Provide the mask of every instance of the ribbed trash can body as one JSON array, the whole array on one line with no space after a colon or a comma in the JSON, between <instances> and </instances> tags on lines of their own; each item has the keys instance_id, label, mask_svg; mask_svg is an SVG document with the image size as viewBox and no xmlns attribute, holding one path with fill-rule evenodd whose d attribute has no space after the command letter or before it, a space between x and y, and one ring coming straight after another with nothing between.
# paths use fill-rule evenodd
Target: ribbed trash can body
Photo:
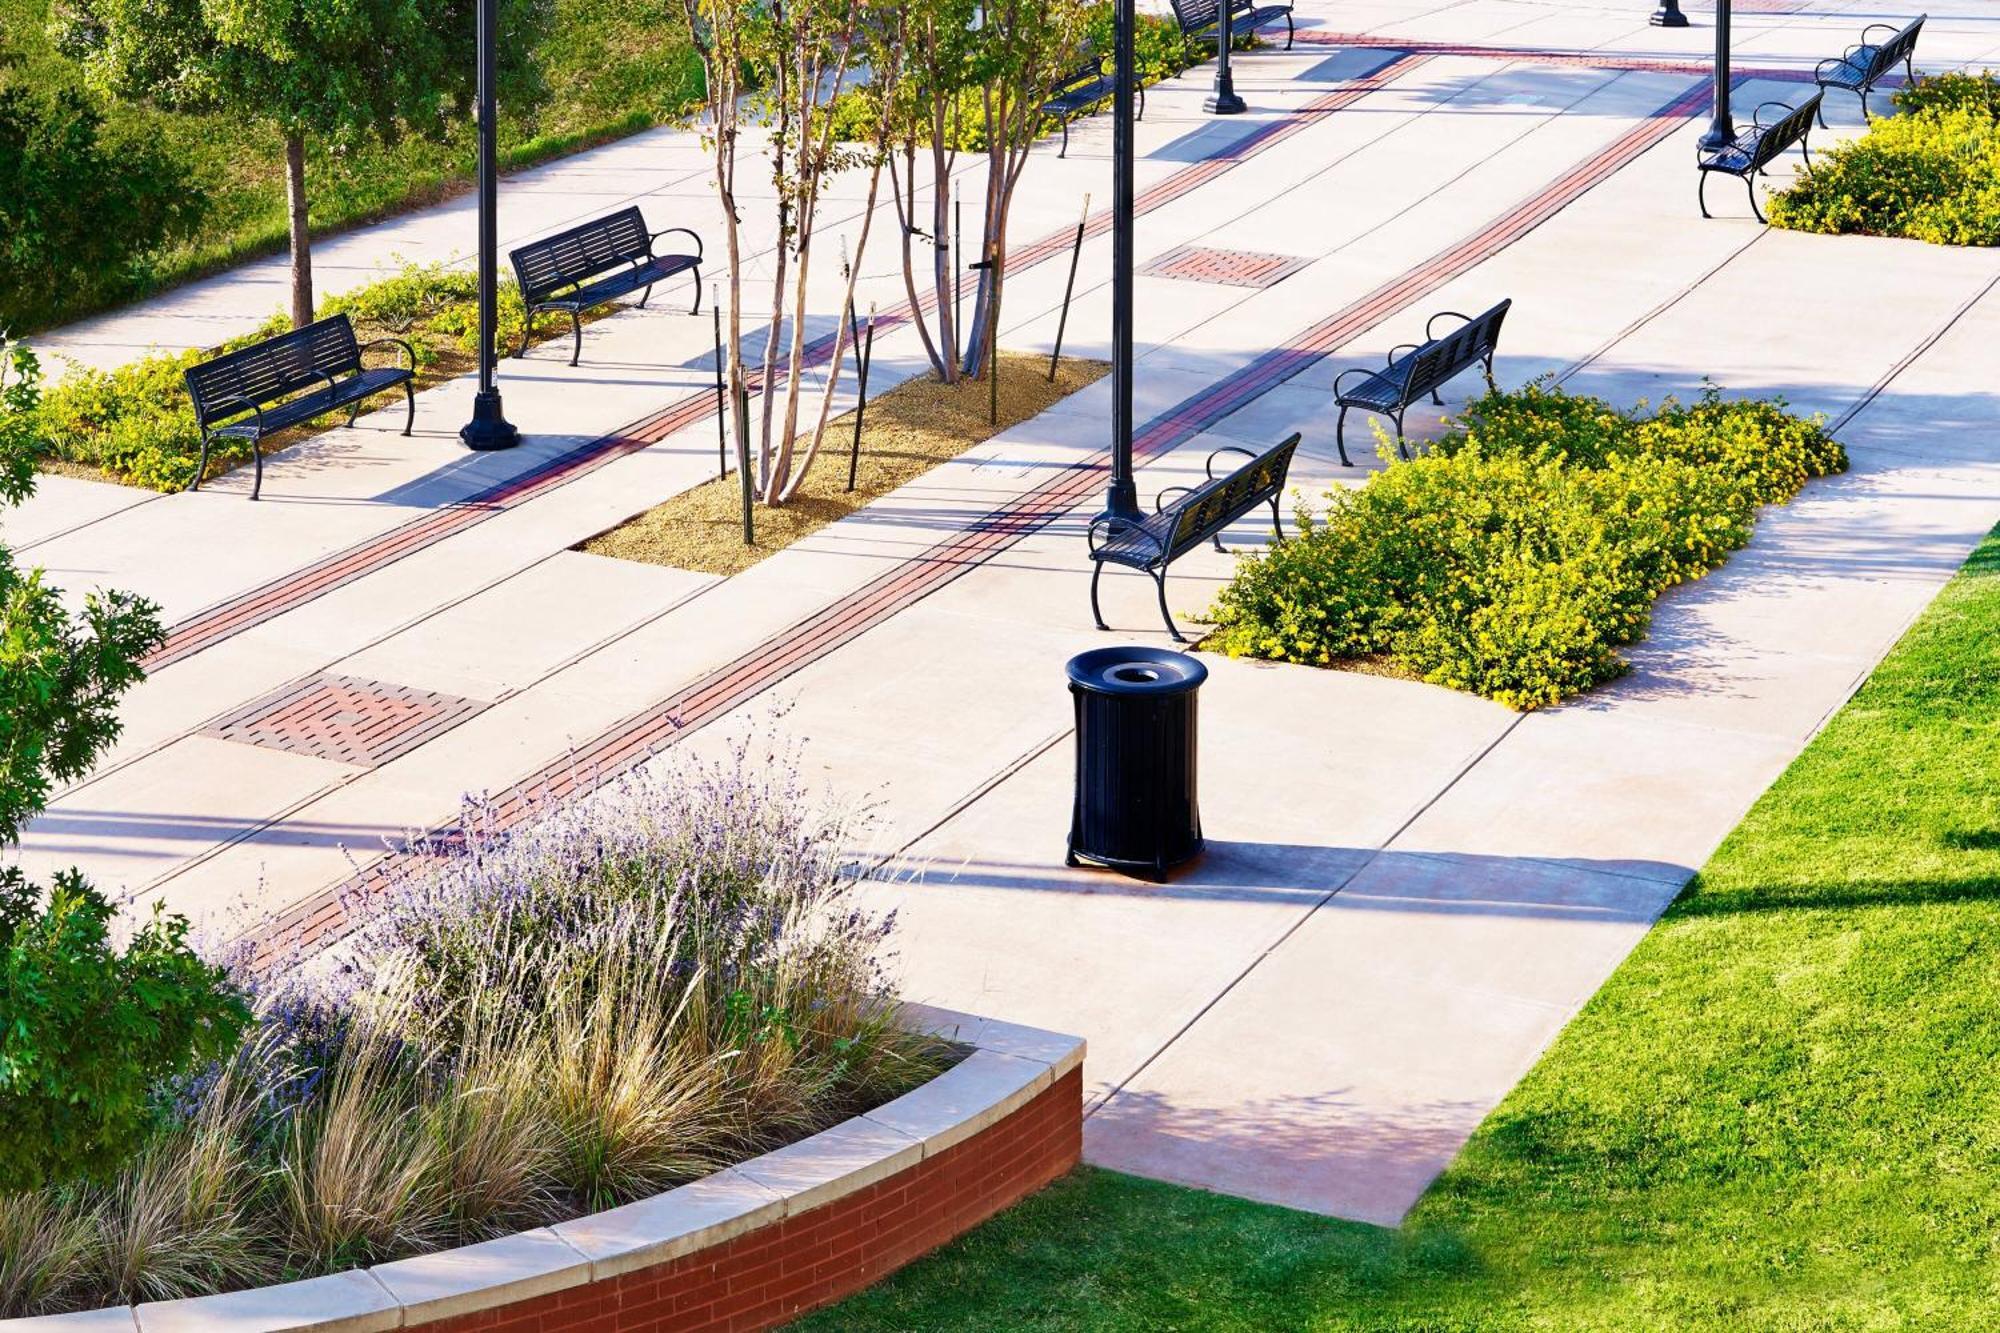
<instances>
[{"instance_id":1,"label":"ribbed trash can body","mask_svg":"<svg viewBox=\"0 0 2000 1333\"><path fill-rule=\"evenodd\" d=\"M1199 854L1203 841L1198 806L1198 689L1208 674L1203 664L1185 654L1133 645L1090 650L1070 660L1067 670L1075 708L1076 780L1068 863L1087 861L1163 880L1168 869Z\"/></svg>"}]
</instances>

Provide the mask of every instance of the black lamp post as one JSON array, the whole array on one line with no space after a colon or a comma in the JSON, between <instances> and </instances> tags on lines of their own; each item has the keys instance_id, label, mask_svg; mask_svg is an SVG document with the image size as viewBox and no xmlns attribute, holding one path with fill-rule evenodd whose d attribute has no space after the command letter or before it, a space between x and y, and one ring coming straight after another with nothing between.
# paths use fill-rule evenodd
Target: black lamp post
<instances>
[{"instance_id":1,"label":"black lamp post","mask_svg":"<svg viewBox=\"0 0 2000 1333\"><path fill-rule=\"evenodd\" d=\"M1134 0L1114 0L1114 68L1112 361L1112 473L1106 496L1104 516L1132 522L1141 518L1133 472L1133 272L1134 147Z\"/></svg>"},{"instance_id":2,"label":"black lamp post","mask_svg":"<svg viewBox=\"0 0 2000 1333\"><path fill-rule=\"evenodd\" d=\"M1716 46L1714 76L1714 110L1711 126L1700 143L1703 148L1711 151L1723 148L1735 140L1736 134L1731 108L1731 0L1717 0L1716 17Z\"/></svg>"},{"instance_id":3,"label":"black lamp post","mask_svg":"<svg viewBox=\"0 0 2000 1333\"><path fill-rule=\"evenodd\" d=\"M1212 94L1203 102L1204 110L1217 115L1239 114L1247 110L1246 102L1234 91L1230 60L1233 43L1231 8L1230 0L1224 0L1219 6L1217 29L1218 63Z\"/></svg>"},{"instance_id":4,"label":"black lamp post","mask_svg":"<svg viewBox=\"0 0 2000 1333\"><path fill-rule=\"evenodd\" d=\"M497 168L495 92L498 0L479 0L477 13L478 220L479 385L471 421L460 429L461 440L473 450L495 450L513 447L519 443L519 431L505 419L494 371L497 313L496 284L497 256Z\"/></svg>"},{"instance_id":5,"label":"black lamp post","mask_svg":"<svg viewBox=\"0 0 2000 1333\"><path fill-rule=\"evenodd\" d=\"M1660 6L1653 14L1650 21L1653 26L1672 28L1684 28L1689 26L1689 20L1680 8L1680 0L1660 0Z\"/></svg>"}]
</instances>

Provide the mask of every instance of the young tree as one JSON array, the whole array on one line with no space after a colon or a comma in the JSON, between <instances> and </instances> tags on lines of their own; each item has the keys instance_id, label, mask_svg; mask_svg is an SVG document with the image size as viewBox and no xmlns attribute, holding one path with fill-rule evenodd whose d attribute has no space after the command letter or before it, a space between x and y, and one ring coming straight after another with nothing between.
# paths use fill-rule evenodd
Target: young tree
<instances>
[{"instance_id":1,"label":"young tree","mask_svg":"<svg viewBox=\"0 0 2000 1333\"><path fill-rule=\"evenodd\" d=\"M988 363L1006 266L1006 226L1016 188L1032 147L1046 126L1041 107L1053 77L1074 58L1084 36L1088 11L1076 0L919 0L911 14L907 72L895 101L891 182L902 230L904 280L923 344L940 379L953 383L963 374L979 375ZM979 151L987 158L975 255L980 264L973 311L965 329L957 328L953 230L959 222L950 187L960 151ZM929 244L930 315L918 293L916 250ZM929 195L929 229L918 226L920 200Z\"/></svg>"},{"instance_id":2,"label":"young tree","mask_svg":"<svg viewBox=\"0 0 2000 1333\"><path fill-rule=\"evenodd\" d=\"M307 156L309 140L334 148L368 137L391 142L406 131L441 140L472 103L476 74L473 0L118 0L73 0L62 18L62 45L84 61L94 81L111 92L180 110L214 112L270 124L283 139L291 256L291 308L295 325L313 318ZM550 22L551 0L509 0L502 8L500 54L511 110L543 95L530 55Z\"/></svg>"},{"instance_id":3,"label":"young tree","mask_svg":"<svg viewBox=\"0 0 2000 1333\"><path fill-rule=\"evenodd\" d=\"M0 847L17 840L23 823L44 808L52 784L80 777L119 734L116 699L144 676L140 661L165 637L154 605L122 592L95 592L86 597L80 613L72 614L38 569L18 570L6 545L0 543ZM27 347L0 342L0 504L18 503L32 492L39 449L39 365Z\"/></svg>"},{"instance_id":4,"label":"young tree","mask_svg":"<svg viewBox=\"0 0 2000 1333\"><path fill-rule=\"evenodd\" d=\"M159 908L114 943L115 905L73 870L58 873L46 891L13 866L0 867L0 1179L0 1195L111 1172L141 1146L158 1119L160 1085L230 1053L251 1016L245 998L222 969L200 959L188 943L188 922ZM46 807L51 783L81 776L119 733L116 699L143 675L140 661L165 636L153 605L122 592L92 593L74 616L37 569L21 573L0 544L0 849L18 840L23 823ZM41 446L37 360L27 348L0 341L0 504L16 504L32 493Z\"/></svg>"},{"instance_id":5,"label":"young tree","mask_svg":"<svg viewBox=\"0 0 2000 1333\"><path fill-rule=\"evenodd\" d=\"M764 129L763 151L773 184L776 232L770 309L764 331L759 418L755 433L756 493L770 506L794 499L822 440L846 347L856 278L868 238L891 120L887 102L881 103L870 140L857 147L838 138L836 107L848 80L865 65L878 83L891 88L899 77L905 6L883 0L681 0L705 74L705 99L717 194L723 209L726 253L729 257L727 371L739 438L752 433L745 406L751 381L740 351L744 334L740 195L736 178L746 124ZM807 297L814 237L823 188L830 175L860 165L870 169L866 201L850 258L835 344L811 439L802 455L795 448L807 385Z\"/></svg>"}]
</instances>

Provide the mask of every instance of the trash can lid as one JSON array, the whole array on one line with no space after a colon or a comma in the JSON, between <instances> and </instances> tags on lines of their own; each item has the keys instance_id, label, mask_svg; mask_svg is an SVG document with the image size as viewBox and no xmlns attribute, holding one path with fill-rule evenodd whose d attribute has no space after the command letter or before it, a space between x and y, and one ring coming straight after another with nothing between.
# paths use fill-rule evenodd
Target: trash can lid
<instances>
[{"instance_id":1,"label":"trash can lid","mask_svg":"<svg viewBox=\"0 0 2000 1333\"><path fill-rule=\"evenodd\" d=\"M1067 673L1073 688L1104 694L1171 694L1194 690L1208 677L1207 668L1193 656L1173 651L1135 645L1093 649L1075 656L1067 663Z\"/></svg>"}]
</instances>

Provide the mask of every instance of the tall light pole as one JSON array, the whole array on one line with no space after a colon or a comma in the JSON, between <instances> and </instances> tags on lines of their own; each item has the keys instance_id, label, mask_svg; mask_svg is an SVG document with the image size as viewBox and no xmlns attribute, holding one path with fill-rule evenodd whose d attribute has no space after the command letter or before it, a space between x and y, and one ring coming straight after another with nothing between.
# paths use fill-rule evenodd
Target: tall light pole
<instances>
[{"instance_id":1,"label":"tall light pole","mask_svg":"<svg viewBox=\"0 0 2000 1333\"><path fill-rule=\"evenodd\" d=\"M470 448L483 451L509 448L519 444L519 431L505 419L494 371L497 313L497 167L495 89L497 54L497 0L477 0L478 229L479 381L472 420L460 429L461 440Z\"/></svg>"},{"instance_id":2,"label":"tall light pole","mask_svg":"<svg viewBox=\"0 0 2000 1333\"><path fill-rule=\"evenodd\" d=\"M1703 148L1713 151L1725 147L1737 137L1731 110L1731 0L1717 0L1716 15L1716 45L1714 75L1714 111L1711 125L1701 142Z\"/></svg>"},{"instance_id":3,"label":"tall light pole","mask_svg":"<svg viewBox=\"0 0 2000 1333\"><path fill-rule=\"evenodd\" d=\"M1133 271L1135 28L1134 0L1114 0L1114 64L1112 360L1112 469L1103 516L1130 521L1141 519L1133 471Z\"/></svg>"},{"instance_id":4,"label":"tall light pole","mask_svg":"<svg viewBox=\"0 0 2000 1333\"><path fill-rule=\"evenodd\" d=\"M1672 28L1684 28L1689 26L1689 20L1680 8L1680 0L1660 0L1660 6L1653 14L1650 21L1653 26Z\"/></svg>"},{"instance_id":5,"label":"tall light pole","mask_svg":"<svg viewBox=\"0 0 2000 1333\"><path fill-rule=\"evenodd\" d=\"M1247 110L1246 104L1234 90L1230 59L1233 40L1231 6L1229 0L1221 0L1217 24L1217 71L1212 92L1203 105L1205 111L1219 115L1239 114Z\"/></svg>"}]
</instances>

